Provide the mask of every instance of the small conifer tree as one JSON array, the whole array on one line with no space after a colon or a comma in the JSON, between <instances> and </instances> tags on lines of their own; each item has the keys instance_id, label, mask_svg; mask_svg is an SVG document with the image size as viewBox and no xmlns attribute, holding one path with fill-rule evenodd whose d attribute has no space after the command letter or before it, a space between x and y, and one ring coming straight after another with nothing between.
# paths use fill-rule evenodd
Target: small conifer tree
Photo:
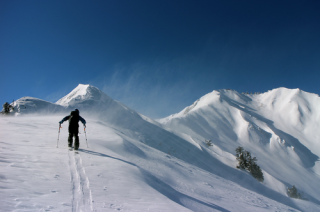
<instances>
[{"instance_id":1,"label":"small conifer tree","mask_svg":"<svg viewBox=\"0 0 320 212\"><path fill-rule=\"evenodd\" d=\"M292 198L296 198L300 199L301 197L300 193L298 193L297 189L293 184L292 188L287 188L287 192L288 196Z\"/></svg>"},{"instance_id":2,"label":"small conifer tree","mask_svg":"<svg viewBox=\"0 0 320 212\"><path fill-rule=\"evenodd\" d=\"M264 180L263 174L261 169L256 163L257 160L256 157L251 158L251 154L250 152L243 149L244 148L239 146L236 150L236 158L238 162L238 164L236 167L240 169L247 170L252 176L258 180L258 181L263 182Z\"/></svg>"},{"instance_id":3,"label":"small conifer tree","mask_svg":"<svg viewBox=\"0 0 320 212\"><path fill-rule=\"evenodd\" d=\"M262 182L264 181L264 178L261 168L255 163L251 165L251 169L250 171L251 175L259 181Z\"/></svg>"},{"instance_id":4,"label":"small conifer tree","mask_svg":"<svg viewBox=\"0 0 320 212\"><path fill-rule=\"evenodd\" d=\"M207 146L212 146L213 145L211 141L212 140L206 140L205 138L205 142Z\"/></svg>"},{"instance_id":5,"label":"small conifer tree","mask_svg":"<svg viewBox=\"0 0 320 212\"><path fill-rule=\"evenodd\" d=\"M0 112L6 115L8 115L11 111L12 110L14 109L12 105L11 105L7 102L6 101L3 105L3 110Z\"/></svg>"}]
</instances>

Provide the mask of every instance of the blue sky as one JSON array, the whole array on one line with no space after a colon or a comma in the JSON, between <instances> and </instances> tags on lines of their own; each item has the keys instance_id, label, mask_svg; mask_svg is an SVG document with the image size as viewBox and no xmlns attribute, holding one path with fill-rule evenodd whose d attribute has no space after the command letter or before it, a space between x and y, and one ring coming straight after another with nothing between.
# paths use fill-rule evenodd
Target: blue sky
<instances>
[{"instance_id":1,"label":"blue sky","mask_svg":"<svg viewBox=\"0 0 320 212\"><path fill-rule=\"evenodd\" d=\"M214 90L227 88L239 91L264 92L278 87L299 88L305 91L320 94L320 1L269 0L249 1L170 0L121 0L93 1L55 0L49 1L1 0L0 5L0 68L1 72L0 85L0 103L10 102L27 95L54 102L68 93L80 83L93 85L102 90L114 99L123 103L139 112L152 118L159 118L178 112L202 96Z\"/></svg>"}]
</instances>

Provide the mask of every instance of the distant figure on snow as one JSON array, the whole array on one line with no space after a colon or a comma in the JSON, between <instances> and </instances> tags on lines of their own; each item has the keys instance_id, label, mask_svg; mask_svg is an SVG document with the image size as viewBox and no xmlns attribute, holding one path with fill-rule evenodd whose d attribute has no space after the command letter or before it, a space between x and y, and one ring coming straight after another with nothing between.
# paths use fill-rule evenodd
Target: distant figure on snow
<instances>
[{"instance_id":1,"label":"distant figure on snow","mask_svg":"<svg viewBox=\"0 0 320 212\"><path fill-rule=\"evenodd\" d=\"M79 141L78 130L79 126L78 122L81 121L85 127L86 122L79 114L79 110L77 109L73 110L70 115L65 117L59 122L60 126L61 126L62 123L67 120L69 121L69 125L68 129L69 133L68 142L68 147L72 147L73 141L73 137L75 137L74 149L77 150L78 150L79 146Z\"/></svg>"}]
</instances>

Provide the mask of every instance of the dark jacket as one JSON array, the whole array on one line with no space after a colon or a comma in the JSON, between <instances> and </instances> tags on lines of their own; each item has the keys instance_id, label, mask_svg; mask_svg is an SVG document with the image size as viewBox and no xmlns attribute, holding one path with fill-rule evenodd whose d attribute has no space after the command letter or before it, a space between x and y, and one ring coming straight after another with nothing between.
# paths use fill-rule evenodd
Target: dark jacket
<instances>
[{"instance_id":1,"label":"dark jacket","mask_svg":"<svg viewBox=\"0 0 320 212\"><path fill-rule=\"evenodd\" d=\"M85 126L86 122L79 114L78 110L74 110L76 111L72 111L70 115L63 118L59 123L61 124L65 121L67 120L69 121L69 125L68 129L69 133L74 133L78 134L78 130L79 126L78 122L81 121Z\"/></svg>"}]
</instances>

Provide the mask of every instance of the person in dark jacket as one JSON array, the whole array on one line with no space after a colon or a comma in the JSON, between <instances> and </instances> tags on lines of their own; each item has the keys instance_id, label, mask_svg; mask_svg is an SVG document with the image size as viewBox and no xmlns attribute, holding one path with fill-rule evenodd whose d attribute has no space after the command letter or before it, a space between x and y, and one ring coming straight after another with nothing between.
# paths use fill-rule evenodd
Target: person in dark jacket
<instances>
[{"instance_id":1,"label":"person in dark jacket","mask_svg":"<svg viewBox=\"0 0 320 212\"><path fill-rule=\"evenodd\" d=\"M72 147L73 141L73 137L75 137L74 148L76 150L78 150L79 146L79 138L78 134L79 132L78 130L79 126L78 122L81 121L85 128L86 123L85 119L82 118L79 114L80 114L78 109L75 109L75 110L71 112L69 116L64 117L59 123L60 123L60 125L65 121L69 120L69 125L68 129L69 133L68 142L68 147Z\"/></svg>"}]
</instances>

